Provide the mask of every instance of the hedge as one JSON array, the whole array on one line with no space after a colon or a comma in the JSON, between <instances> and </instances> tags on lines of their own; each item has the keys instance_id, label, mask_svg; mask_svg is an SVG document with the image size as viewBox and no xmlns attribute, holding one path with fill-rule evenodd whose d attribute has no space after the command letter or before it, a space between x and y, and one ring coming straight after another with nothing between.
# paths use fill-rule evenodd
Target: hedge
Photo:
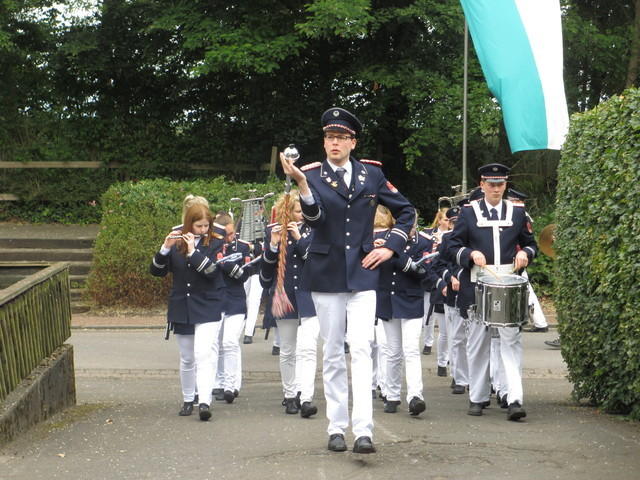
<instances>
[{"instance_id":1,"label":"hedge","mask_svg":"<svg viewBox=\"0 0 640 480\"><path fill-rule=\"evenodd\" d=\"M231 207L239 211L238 204L229 202L232 197L245 198L249 196L281 191L284 183L274 178L265 183L257 184L250 183L244 184L231 183L221 176L211 179L176 182L169 179L146 180L113 184L102 196L103 213L100 230L95 243L93 266L88 279L88 293L97 306L153 307L166 303L170 280L153 277L149 274L149 267L153 254L158 250L171 227L181 222L182 200L189 193L203 196L208 199L212 212L227 211ZM256 189L256 193L249 194L248 189Z\"/></svg>"},{"instance_id":2,"label":"hedge","mask_svg":"<svg viewBox=\"0 0 640 480\"><path fill-rule=\"evenodd\" d=\"M590 111L572 116L570 132L564 147L559 168L559 182L556 203L557 234L554 246L558 254L556 269L556 301L562 344L562 354L566 362L576 398L588 400L608 412L626 414L640 420L640 208L640 90L631 89Z\"/></svg>"}]
</instances>

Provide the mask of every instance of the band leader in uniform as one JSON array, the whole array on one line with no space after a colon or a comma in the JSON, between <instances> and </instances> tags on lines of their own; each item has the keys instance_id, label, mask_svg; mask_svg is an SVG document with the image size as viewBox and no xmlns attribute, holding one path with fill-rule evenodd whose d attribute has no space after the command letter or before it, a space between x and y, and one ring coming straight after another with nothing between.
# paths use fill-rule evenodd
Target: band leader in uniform
<instances>
[{"instance_id":1,"label":"band leader in uniform","mask_svg":"<svg viewBox=\"0 0 640 480\"><path fill-rule=\"evenodd\" d=\"M379 275L378 266L396 254L403 253L415 216L414 208L383 175L379 162L355 159L350 153L356 148L357 136L362 128L361 122L351 113L341 108L333 107L322 114L321 122L324 133L324 147L327 160L304 166L304 173L281 153L280 157L285 173L298 183L304 219L315 230L303 272L302 287L311 291L320 325L320 334L323 340L323 379L327 408L329 443L329 451L343 451L347 449L344 433L349 423L348 401L349 389L344 348L345 335L350 346L353 399L351 421L355 439L353 453L374 453L371 383L372 373L371 345L374 335L376 296ZM373 223L378 202L388 207L396 221L384 246L376 249L373 244Z\"/></svg>"},{"instance_id":2,"label":"band leader in uniform","mask_svg":"<svg viewBox=\"0 0 640 480\"><path fill-rule=\"evenodd\" d=\"M507 274L513 271L520 272L535 258L537 248L532 229L523 207L503 199L510 169L498 163L492 163L479 168L480 186L484 194L484 199L473 201L463 207L447 248L447 255L465 269L460 278L461 285L458 300L462 316L468 318L468 307L474 303L475 282L480 270L487 267L496 274ZM467 347L469 367L470 406L467 414L481 416L483 407L488 405L490 394L490 347L491 341L489 329L470 318ZM523 405L523 392L521 374L522 344L520 327L499 327L501 353L508 385L508 420L517 420L526 416Z\"/></svg>"}]
</instances>

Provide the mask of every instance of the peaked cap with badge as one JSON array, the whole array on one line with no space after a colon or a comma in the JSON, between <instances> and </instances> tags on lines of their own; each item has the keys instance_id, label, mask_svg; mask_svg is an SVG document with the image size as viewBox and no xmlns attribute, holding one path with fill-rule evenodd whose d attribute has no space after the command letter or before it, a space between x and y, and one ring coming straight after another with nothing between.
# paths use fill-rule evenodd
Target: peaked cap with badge
<instances>
[{"instance_id":1,"label":"peaked cap with badge","mask_svg":"<svg viewBox=\"0 0 640 480\"><path fill-rule=\"evenodd\" d=\"M491 163L481 166L478 170L478 172L482 181L493 183L499 183L507 181L510 172L510 168L503 165L499 163Z\"/></svg>"},{"instance_id":2,"label":"peaked cap with badge","mask_svg":"<svg viewBox=\"0 0 640 480\"><path fill-rule=\"evenodd\" d=\"M337 107L332 107L324 112L321 117L321 124L324 131L337 131L346 132L356 137L362 130L363 126L359 119L354 115L345 109Z\"/></svg>"}]
</instances>

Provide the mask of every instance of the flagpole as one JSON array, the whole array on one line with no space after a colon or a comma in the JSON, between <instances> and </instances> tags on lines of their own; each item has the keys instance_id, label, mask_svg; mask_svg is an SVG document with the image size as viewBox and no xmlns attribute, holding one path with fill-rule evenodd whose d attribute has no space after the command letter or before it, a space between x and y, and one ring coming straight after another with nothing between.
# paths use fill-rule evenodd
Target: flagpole
<instances>
[{"instance_id":1,"label":"flagpole","mask_svg":"<svg viewBox=\"0 0 640 480\"><path fill-rule=\"evenodd\" d=\"M468 84L468 25L465 17L464 28L464 59L463 82L463 127L462 150L462 193L466 195L467 189L467 100L468 92L467 94Z\"/></svg>"}]
</instances>

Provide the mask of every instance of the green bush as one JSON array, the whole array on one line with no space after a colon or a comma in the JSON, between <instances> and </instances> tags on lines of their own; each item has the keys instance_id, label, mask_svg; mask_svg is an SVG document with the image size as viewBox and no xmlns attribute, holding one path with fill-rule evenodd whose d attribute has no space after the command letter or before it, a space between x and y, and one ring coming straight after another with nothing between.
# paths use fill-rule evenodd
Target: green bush
<instances>
[{"instance_id":1,"label":"green bush","mask_svg":"<svg viewBox=\"0 0 640 480\"><path fill-rule=\"evenodd\" d=\"M168 279L159 279L149 275L149 266L152 258L172 226L180 223L183 198L190 193L203 196L208 199L212 213L222 210L227 211L232 206L237 209L237 203L231 204L228 199L235 197L248 198L248 189L257 189L256 195L283 190L283 182L273 178L262 184L238 184L229 182L224 177L178 182L167 179L148 180L113 184L102 197L103 213L100 231L95 243L93 267L88 280L88 293L95 303L101 306L125 306L148 307L165 303L169 285Z\"/></svg>"},{"instance_id":2,"label":"green bush","mask_svg":"<svg viewBox=\"0 0 640 480\"><path fill-rule=\"evenodd\" d=\"M640 90L631 89L590 111L572 116L571 128L561 158L556 212L557 228L555 247L558 254L556 307L558 312L563 354L569 369L569 378L574 386L574 396L579 399L586 399L610 412L629 414L634 418L640 418L640 260L640 212L639 208L640 190Z\"/></svg>"}]
</instances>

